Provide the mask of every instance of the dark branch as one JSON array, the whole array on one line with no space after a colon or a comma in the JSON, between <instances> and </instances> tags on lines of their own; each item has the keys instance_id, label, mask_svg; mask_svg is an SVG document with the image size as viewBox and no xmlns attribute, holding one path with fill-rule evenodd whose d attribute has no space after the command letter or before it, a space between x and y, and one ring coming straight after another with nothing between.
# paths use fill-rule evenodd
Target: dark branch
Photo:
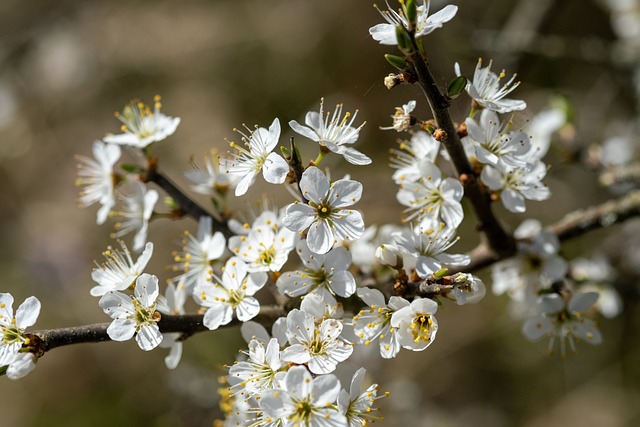
<instances>
[{"instance_id":1,"label":"dark branch","mask_svg":"<svg viewBox=\"0 0 640 427\"><path fill-rule=\"evenodd\" d=\"M147 182L153 182L162 188L180 207L181 211L197 220L203 216L211 216L213 221L212 231L219 231L228 236L231 234L226 221L220 221L208 212L202 207L183 192L158 170L157 166L154 162L150 162L151 164L147 172L146 179Z\"/></svg>"},{"instance_id":2,"label":"dark branch","mask_svg":"<svg viewBox=\"0 0 640 427\"><path fill-rule=\"evenodd\" d=\"M444 136L441 140L450 156L465 190L465 195L471 203L479 222L479 229L484 232L490 248L500 257L507 257L513 255L516 249L513 237L506 232L493 213L491 207L491 201L488 194L482 188L466 155L449 112L449 98L441 93L429 68L419 50L414 38L412 37L414 45L413 53L407 58L413 65L418 81L427 99L439 129L444 131Z\"/></svg>"},{"instance_id":3,"label":"dark branch","mask_svg":"<svg viewBox=\"0 0 640 427\"><path fill-rule=\"evenodd\" d=\"M632 217L640 216L640 190L636 190L620 197L585 209L581 209L568 214L558 222L547 227L552 232L557 235L561 242L584 234L595 229L604 228L623 222ZM472 272L479 270L501 260L508 258L507 256L502 257L498 256L485 244L481 244L470 252L472 261L469 265L461 268L451 268L451 272L463 271Z\"/></svg>"},{"instance_id":4,"label":"dark branch","mask_svg":"<svg viewBox=\"0 0 640 427\"><path fill-rule=\"evenodd\" d=\"M35 354L41 355L50 350L55 348L73 344L102 342L111 340L106 332L110 322L89 325L38 331L27 334L31 341L29 345ZM158 324L161 332L166 333L182 333L184 338L208 330L203 324L203 315L194 314L178 315L169 315L163 314ZM263 306L258 315L253 320L269 328L277 318L286 315L285 310L278 306ZM243 323L235 319L230 323L220 328L237 326Z\"/></svg>"}]
</instances>

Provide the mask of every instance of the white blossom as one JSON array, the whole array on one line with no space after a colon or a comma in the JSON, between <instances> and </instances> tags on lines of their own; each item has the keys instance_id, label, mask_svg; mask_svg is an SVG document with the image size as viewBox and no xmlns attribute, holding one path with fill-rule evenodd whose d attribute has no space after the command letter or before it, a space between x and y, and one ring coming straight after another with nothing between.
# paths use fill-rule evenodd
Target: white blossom
<instances>
[{"instance_id":1,"label":"white blossom","mask_svg":"<svg viewBox=\"0 0 640 427\"><path fill-rule=\"evenodd\" d=\"M582 316L597 300L599 294L592 292L574 294L566 304L559 294L554 293L541 296L538 300L538 309L540 314L527 320L524 324L522 329L526 338L533 341L538 340L545 336L549 336L550 340L548 350L550 355L553 351L557 339L560 343L560 355L565 357L567 341L570 349L574 353L576 352L575 343L576 339L588 342L593 345L599 345L602 341L602 334L593 321Z\"/></svg>"},{"instance_id":2,"label":"white blossom","mask_svg":"<svg viewBox=\"0 0 640 427\"><path fill-rule=\"evenodd\" d=\"M267 275L263 272L257 273L249 273L246 264L237 257L233 257L226 262L222 277L215 282L198 283L193 291L197 303L207 308L204 316L203 323L209 330L214 330L231 322L234 310L238 320L243 322L252 319L259 313L260 307L259 301L253 295L263 287L267 279Z\"/></svg>"},{"instance_id":3,"label":"white blossom","mask_svg":"<svg viewBox=\"0 0 640 427\"><path fill-rule=\"evenodd\" d=\"M438 306L436 302L427 298L416 298L408 305L394 312L391 319L391 324L397 331L398 341L403 348L415 351L421 351L427 348L434 340L438 329L438 324L434 314L437 312Z\"/></svg>"},{"instance_id":4,"label":"white blossom","mask_svg":"<svg viewBox=\"0 0 640 427\"><path fill-rule=\"evenodd\" d=\"M158 192L153 189L147 190L146 186L141 182L137 180L128 181L116 189L116 197L118 201L115 208L111 213L112 217L115 221L115 231L112 237L121 237L131 232L135 232L133 243L133 251L140 251L144 246L147 238L148 228L148 222L153 212L154 207L158 200L159 196Z\"/></svg>"},{"instance_id":5,"label":"white blossom","mask_svg":"<svg viewBox=\"0 0 640 427\"><path fill-rule=\"evenodd\" d=\"M192 168L188 171L184 172L184 176L191 182L191 188L194 192L212 197L217 200L229 188L235 188L239 179L238 175L230 174L225 172L228 168L228 163L232 160L218 157L215 149L204 157L204 168L192 159L191 164Z\"/></svg>"},{"instance_id":6,"label":"white blossom","mask_svg":"<svg viewBox=\"0 0 640 427\"><path fill-rule=\"evenodd\" d=\"M260 425L269 425L273 426L280 425L286 427L343 427L347 426L347 421L344 415L337 410L336 402L341 388L340 381L333 375L321 375L314 378L304 366L292 366L285 376L280 389L266 390L262 393L259 401L260 407L264 412L266 417Z\"/></svg>"},{"instance_id":7,"label":"white blossom","mask_svg":"<svg viewBox=\"0 0 640 427\"><path fill-rule=\"evenodd\" d=\"M248 360L235 363L229 369L229 382L233 390L237 390L244 395L253 396L258 395L264 390L278 387L283 377L287 367L280 359L280 348L277 339L271 338L266 346L259 341L254 339L249 342Z\"/></svg>"},{"instance_id":8,"label":"white blossom","mask_svg":"<svg viewBox=\"0 0 640 427\"><path fill-rule=\"evenodd\" d=\"M426 161L420 165L420 172L422 176L418 181L401 184L397 196L398 202L409 208L405 210L407 222L415 218L421 221L425 220L435 226L443 221L449 228L456 229L464 217L461 201L464 191L463 187L459 180L452 178L443 178L440 169L434 164Z\"/></svg>"},{"instance_id":9,"label":"white blossom","mask_svg":"<svg viewBox=\"0 0 640 427\"><path fill-rule=\"evenodd\" d=\"M153 242L147 242L144 250L135 262L133 260L129 251L124 242L119 241L122 250L115 249L109 246L103 255L107 261L99 265L96 261L96 268L91 275L92 280L98 284L89 291L92 296L102 296L109 291L117 290L121 291L132 287L140 274L142 274L153 253Z\"/></svg>"},{"instance_id":10,"label":"white blossom","mask_svg":"<svg viewBox=\"0 0 640 427\"><path fill-rule=\"evenodd\" d=\"M474 118L467 118L465 122L467 127L468 136L464 139L471 141L475 152L476 159L481 163L493 166L504 165L510 167L525 166L527 158L524 156L529 153L530 147L529 137L522 131L508 132L508 128L502 128L497 113L488 109L484 109L480 114L480 119L477 123Z\"/></svg>"},{"instance_id":11,"label":"white blossom","mask_svg":"<svg viewBox=\"0 0 640 427\"><path fill-rule=\"evenodd\" d=\"M160 112L161 105L159 96L154 97L154 108L153 110L147 105L138 100L131 101L124 109L122 113L116 113L116 116L123 124L121 128L122 134L114 135L110 134L105 136L103 140L108 143L131 146L139 148L143 148L154 142L163 140L174 133L180 122L180 118L176 118L170 117Z\"/></svg>"},{"instance_id":12,"label":"white blossom","mask_svg":"<svg viewBox=\"0 0 640 427\"><path fill-rule=\"evenodd\" d=\"M477 277L466 273L458 273L452 276L453 291L449 292L446 297L454 301L459 305L463 305L472 303L476 303L483 299L486 293L486 287L483 281Z\"/></svg>"},{"instance_id":13,"label":"white blossom","mask_svg":"<svg viewBox=\"0 0 640 427\"><path fill-rule=\"evenodd\" d=\"M173 280L184 279L184 285L190 292L199 283L205 283L210 281L213 263L222 257L225 251L226 240L223 234L218 231L212 234L212 218L207 216L201 216L199 221L197 237L186 231L182 242L182 250L172 253L175 263L172 267L174 272L183 272Z\"/></svg>"},{"instance_id":14,"label":"white blossom","mask_svg":"<svg viewBox=\"0 0 640 427\"><path fill-rule=\"evenodd\" d=\"M541 111L534 116L528 124L526 128L527 132L530 136L531 151L531 155L538 159L542 159L547 153L550 146L552 134L562 128L567 121L567 115L565 111L559 108L555 107Z\"/></svg>"},{"instance_id":15,"label":"white blossom","mask_svg":"<svg viewBox=\"0 0 640 427\"><path fill-rule=\"evenodd\" d=\"M469 255L453 254L444 253L460 239L455 236L455 231L442 225L436 229L429 229L425 230L420 228L395 233L392 235L394 242L397 247L415 260L416 273L422 278L426 278L444 267L465 266L471 261Z\"/></svg>"},{"instance_id":16,"label":"white blossom","mask_svg":"<svg viewBox=\"0 0 640 427\"><path fill-rule=\"evenodd\" d=\"M358 211L343 208L358 203L362 194L362 184L356 181L346 179L342 179L331 184L325 175L317 167L308 167L303 174L300 183L300 188L308 203L293 203L288 206L283 221L283 225L293 231L302 232L308 229L307 242L309 248L313 253L324 254L328 252L334 244L337 238L347 240L356 240L362 236L365 228L362 216Z\"/></svg>"},{"instance_id":17,"label":"white blossom","mask_svg":"<svg viewBox=\"0 0 640 427\"><path fill-rule=\"evenodd\" d=\"M416 106L416 100L412 100L405 104L401 107L396 107L394 115L391 116L393 120L392 126L386 127L381 127L380 130L390 130L394 129L398 132L406 131L410 129L415 123L416 119L412 117L410 113L414 110Z\"/></svg>"},{"instance_id":18,"label":"white blossom","mask_svg":"<svg viewBox=\"0 0 640 427\"><path fill-rule=\"evenodd\" d=\"M106 220L110 211L115 204L114 189L114 174L113 167L120 157L121 153L120 147L116 145L106 144L101 141L94 141L92 148L94 159L83 156L75 156L79 163L77 172L76 185L83 187L80 193L79 201L80 207L87 207L97 202L102 205L97 214L97 224L103 224Z\"/></svg>"},{"instance_id":19,"label":"white blossom","mask_svg":"<svg viewBox=\"0 0 640 427\"><path fill-rule=\"evenodd\" d=\"M502 166L495 167L491 166L487 166L483 169L480 177L483 183L491 190L500 194L500 199L505 208L511 212L522 213L526 211L525 200L531 200L540 201L548 199L551 195L549 188L542 183L547 171L546 165L540 161L516 167Z\"/></svg>"},{"instance_id":20,"label":"white blossom","mask_svg":"<svg viewBox=\"0 0 640 427\"><path fill-rule=\"evenodd\" d=\"M226 162L226 173L233 175L239 180L235 190L235 196L244 195L255 180L256 175L261 171L265 180L273 184L283 184L289 171L289 166L283 158L273 151L279 141L281 130L280 121L276 117L268 129L259 127L252 131L247 128L249 136L236 129L241 136L242 141L246 148L232 141L230 145L237 150L233 159Z\"/></svg>"},{"instance_id":21,"label":"white blossom","mask_svg":"<svg viewBox=\"0 0 640 427\"><path fill-rule=\"evenodd\" d=\"M309 111L305 117L305 122L306 126L300 124L294 120L289 122L290 127L297 133L318 143L332 152L341 155L350 163L356 165L366 165L371 163L371 159L362 153L349 146L356 142L359 136L360 131L366 122L357 127L353 126L358 110L352 115L348 112L342 117L343 104L338 104L332 115L329 111L325 116L323 109L323 103L324 99L321 99L320 108L319 112Z\"/></svg>"},{"instance_id":22,"label":"white blossom","mask_svg":"<svg viewBox=\"0 0 640 427\"><path fill-rule=\"evenodd\" d=\"M386 303L383 295L379 290L371 288L358 288L357 293L369 308L360 310L353 319L354 332L358 338L360 343L369 346L374 340L379 338L379 350L382 357L388 359L395 357L400 349L396 329L391 326L391 318L394 312L410 304L408 301L400 297L394 296L390 297L388 304Z\"/></svg>"},{"instance_id":23,"label":"white blossom","mask_svg":"<svg viewBox=\"0 0 640 427\"><path fill-rule=\"evenodd\" d=\"M18 308L14 316L13 307L14 297L8 293L0 293L0 366L9 365L16 362L16 356L24 344L28 344L28 339L25 335L25 329L34 325L40 312L41 304L39 300L33 296L28 297Z\"/></svg>"},{"instance_id":24,"label":"white blossom","mask_svg":"<svg viewBox=\"0 0 640 427\"><path fill-rule=\"evenodd\" d=\"M597 292L599 296L598 300L594 303L594 308L598 311L606 318L613 318L620 314L623 308L623 299L613 285L616 278L616 272L605 255L600 253L590 258L577 258L571 261L570 266L570 274L573 279L579 283L581 292Z\"/></svg>"},{"instance_id":25,"label":"white blossom","mask_svg":"<svg viewBox=\"0 0 640 427\"><path fill-rule=\"evenodd\" d=\"M114 319L107 329L108 336L115 341L127 341L135 335L136 342L142 350L149 351L161 344L163 337L157 324L160 318L156 311L159 296L158 277L144 273L138 277L134 288L134 295L130 296L118 291L110 291L104 294L98 303L106 314Z\"/></svg>"},{"instance_id":26,"label":"white blossom","mask_svg":"<svg viewBox=\"0 0 640 427\"><path fill-rule=\"evenodd\" d=\"M326 291L344 298L351 296L356 291L356 283L354 277L348 270L351 265L351 254L343 247L335 247L325 254L318 254L311 251L308 246L306 241L302 240L297 244L296 251L305 266L304 270L283 273L278 279L276 285L280 293L292 297L297 297L313 292Z\"/></svg>"},{"instance_id":27,"label":"white blossom","mask_svg":"<svg viewBox=\"0 0 640 427\"><path fill-rule=\"evenodd\" d=\"M457 13L458 7L453 5L448 5L436 13L429 15L430 0L427 0L425 4L420 4L417 8L417 16L415 30L415 38L420 38L431 33L436 29L441 28L443 24L451 20ZM387 22L375 25L368 30L373 39L384 45L397 45L396 27L402 25L405 29L409 29L409 25L407 19L402 11L397 12L389 7L387 2L388 10L382 11L379 10L382 16Z\"/></svg>"},{"instance_id":28,"label":"white blossom","mask_svg":"<svg viewBox=\"0 0 640 427\"><path fill-rule=\"evenodd\" d=\"M413 134L409 141L401 141L398 151L395 149L391 150L390 166L396 170L393 174L393 178L396 184L401 184L405 182L416 182L422 177L421 166L424 162L431 163L435 163L440 147L440 143L429 133L420 130Z\"/></svg>"},{"instance_id":29,"label":"white blossom","mask_svg":"<svg viewBox=\"0 0 640 427\"><path fill-rule=\"evenodd\" d=\"M294 308L287 316L287 336L290 346L284 349L281 355L283 361L299 364L306 364L311 372L315 374L326 374L332 372L336 369L337 364L347 359L353 351L353 346L339 338L344 326L341 321L334 319L327 319L316 325L314 317L303 311Z\"/></svg>"},{"instance_id":30,"label":"white blossom","mask_svg":"<svg viewBox=\"0 0 640 427\"><path fill-rule=\"evenodd\" d=\"M360 368L354 374L351 381L349 392L343 389L340 393L337 401L340 412L346 416L349 427L361 427L366 426L376 421L382 421L382 417L374 415L380 408L373 408L373 403L380 398L388 395L377 396L378 384L373 384L362 391L362 387L367 370Z\"/></svg>"},{"instance_id":31,"label":"white blossom","mask_svg":"<svg viewBox=\"0 0 640 427\"><path fill-rule=\"evenodd\" d=\"M290 252L295 246L296 234L290 230L284 227L279 227L276 222L271 226L261 226L253 227L247 236L240 236L236 239L230 239L230 247L234 253L241 259L246 262L249 272L256 272L260 271L271 272L278 272L286 262Z\"/></svg>"},{"instance_id":32,"label":"white blossom","mask_svg":"<svg viewBox=\"0 0 640 427\"><path fill-rule=\"evenodd\" d=\"M491 272L493 293L499 295L506 292L513 301L512 314L517 317L527 316L535 305L539 290L549 288L552 284L565 278L568 270L568 264L558 253L560 246L560 242L555 234L542 228L541 224L538 220L530 219L525 221L515 230L514 235L517 241L517 255L510 259L494 264Z\"/></svg>"},{"instance_id":33,"label":"white blossom","mask_svg":"<svg viewBox=\"0 0 640 427\"><path fill-rule=\"evenodd\" d=\"M185 314L184 305L186 301L187 294L183 279L176 284L169 283L165 292L165 301L157 307L160 312L172 315L181 315ZM164 360L167 369L175 369L181 360L183 348L182 337L182 333L164 333L162 342L158 345L162 348L167 348L171 350Z\"/></svg>"},{"instance_id":34,"label":"white blossom","mask_svg":"<svg viewBox=\"0 0 640 427\"><path fill-rule=\"evenodd\" d=\"M466 90L470 97L474 99L479 105L485 108L501 114L513 111L520 111L526 109L526 105L525 101L506 98L504 97L513 91L521 82L515 82L516 74L508 81L501 86L499 81L506 76L504 70L498 76L491 71L492 62L486 67L482 69L482 59L479 60L475 70L473 80L467 83ZM457 76L461 75L459 63L455 63L455 71Z\"/></svg>"},{"instance_id":35,"label":"white blossom","mask_svg":"<svg viewBox=\"0 0 640 427\"><path fill-rule=\"evenodd\" d=\"M0 362L0 367L5 364L6 368L6 376L11 380L16 380L22 378L35 369L38 359L36 355L30 352L18 352Z\"/></svg>"}]
</instances>

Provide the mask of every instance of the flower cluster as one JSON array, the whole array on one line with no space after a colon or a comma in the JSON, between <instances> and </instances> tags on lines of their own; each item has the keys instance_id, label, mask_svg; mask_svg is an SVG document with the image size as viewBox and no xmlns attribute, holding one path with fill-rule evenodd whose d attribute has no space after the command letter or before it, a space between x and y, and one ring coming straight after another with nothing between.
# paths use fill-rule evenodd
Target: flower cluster
<instances>
[{"instance_id":1,"label":"flower cluster","mask_svg":"<svg viewBox=\"0 0 640 427\"><path fill-rule=\"evenodd\" d=\"M99 203L98 225L110 218L115 222L114 238L134 234L130 251L124 241L108 247L91 275L94 286L88 291L112 320L105 332L112 341L134 340L142 350L170 349L164 363L172 370L179 364L188 333L239 325L247 346L228 369L225 409L228 423L247 426L363 426L377 420L378 384L364 386L366 369L356 366L347 391L342 373L354 359L355 348L376 342L382 359L392 359L402 350L423 351L434 343L439 327L436 317L440 305L478 303L487 293L483 280L471 273L472 255L452 252L465 217L464 194L473 202L500 202L510 212L525 213L525 200L542 201L552 195L542 182L548 169L542 160L548 148L550 136L567 118L555 114L543 129L514 129L513 117L499 116L526 109L525 101L505 98L519 86L515 74L504 84L505 71L496 74L479 60L472 80L464 78L457 62L454 68L458 90L449 92L444 105L465 90L472 99L469 114L455 131L452 122L446 133L436 120L421 120L415 99L396 109L391 126L381 128L407 134L391 152L392 179L398 187L396 199L403 208L403 225L365 226L364 214L355 208L363 196L364 185L348 176L336 180L322 163L327 156L357 166L370 165L373 159L353 147L365 125L339 103L333 112L326 112L321 98L319 111L307 111L303 124L291 119L283 131L278 117L267 127L236 129L241 143L230 142L231 152L221 156L212 150L201 168L196 162L185 174L194 192L211 197L210 213L161 175L152 145L174 134L181 119L162 114L159 96L152 108L135 99L115 116L123 123L120 135L109 134L92 144L94 158L78 157L79 204L84 207ZM562 356L580 340L598 345L603 339L596 323L588 317L596 310L609 317L620 312L619 297L611 285L615 274L606 261L575 260L571 265L561 256L559 237L532 219L525 220L513 233L511 258L501 259L504 253L492 253L492 292L510 296L512 314L523 321L522 331L530 341L548 337L550 353L558 342ZM397 45L406 57L389 60L411 78L422 72L417 66L424 52L423 38L455 17L458 7L449 5L430 16L430 2L400 1L401 9L380 11L385 21L368 30L373 39L384 45ZM0 292L0 370L15 380L33 369L39 353L25 329L35 323L41 303L31 296L13 313L13 296ZM149 239L149 222L157 218L179 219L187 214L198 219L197 232L185 231L168 264L171 274L162 293L159 277L147 271L155 246ZM244 216L228 211L227 198L245 196L260 174L267 183L284 186L287 203ZM288 131L311 141L317 157L304 161L293 136L290 148L278 147L282 134ZM163 211L156 211L161 192L148 186L151 181L168 193ZM119 164L124 145L136 164ZM176 324L187 319L190 325L182 334ZM271 324L271 335L262 325Z\"/></svg>"}]
</instances>

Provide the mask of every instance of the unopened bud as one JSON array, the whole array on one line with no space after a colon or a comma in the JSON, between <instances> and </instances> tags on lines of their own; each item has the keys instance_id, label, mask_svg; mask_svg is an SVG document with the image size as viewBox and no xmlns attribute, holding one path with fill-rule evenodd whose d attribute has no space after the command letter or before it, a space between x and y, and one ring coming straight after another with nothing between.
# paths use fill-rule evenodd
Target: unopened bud
<instances>
[{"instance_id":1,"label":"unopened bud","mask_svg":"<svg viewBox=\"0 0 640 427\"><path fill-rule=\"evenodd\" d=\"M403 261L402 256L399 250L395 245L391 244L385 245L383 244L377 248L375 252L375 256L379 263L393 268L395 269L399 269L403 267Z\"/></svg>"}]
</instances>

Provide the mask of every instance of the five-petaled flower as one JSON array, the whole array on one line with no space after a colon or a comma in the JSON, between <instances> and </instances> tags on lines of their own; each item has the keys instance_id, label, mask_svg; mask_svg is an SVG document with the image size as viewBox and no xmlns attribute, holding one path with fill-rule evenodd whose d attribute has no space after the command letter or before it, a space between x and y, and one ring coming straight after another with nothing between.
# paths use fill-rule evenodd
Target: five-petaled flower
<instances>
[{"instance_id":1,"label":"five-petaled flower","mask_svg":"<svg viewBox=\"0 0 640 427\"><path fill-rule=\"evenodd\" d=\"M289 204L282 224L293 231L302 232L308 228L307 243L310 250L318 254L325 254L330 250L335 242L336 237L345 240L356 240L362 236L365 228L362 216L358 211L343 208L353 205L360 200L362 193L362 184L354 180L342 179L331 184L325 175L316 167L310 167L303 173L300 183L300 188L304 196L308 200L308 204L300 203Z\"/></svg>"},{"instance_id":2,"label":"five-petaled flower","mask_svg":"<svg viewBox=\"0 0 640 427\"><path fill-rule=\"evenodd\" d=\"M438 308L438 304L433 300L426 298L416 298L409 304L393 313L391 320L391 324L397 331L397 335L399 343L404 348L416 351L421 351L427 348L434 340L438 329L438 324L434 315Z\"/></svg>"},{"instance_id":3,"label":"five-petaled flower","mask_svg":"<svg viewBox=\"0 0 640 427\"><path fill-rule=\"evenodd\" d=\"M214 330L231 322L234 310L238 320L244 322L253 318L259 313L260 307L259 301L253 295L265 285L268 276L263 272L249 273L246 265L239 257L232 257L226 262L221 280L213 283L209 282L199 282L194 289L194 295L197 302L207 309L204 316L203 323L209 330Z\"/></svg>"},{"instance_id":4,"label":"five-petaled flower","mask_svg":"<svg viewBox=\"0 0 640 427\"><path fill-rule=\"evenodd\" d=\"M247 135L236 129L242 137L242 141L246 147L231 141L230 145L237 150L233 159L226 160L224 165L226 173L236 176L239 181L235 190L235 196L244 195L253 183L257 174L262 171L264 179L268 182L274 184L283 184L289 171L289 166L283 158L273 151L279 141L281 130L279 119L275 118L268 129L259 127Z\"/></svg>"},{"instance_id":5,"label":"five-petaled flower","mask_svg":"<svg viewBox=\"0 0 640 427\"><path fill-rule=\"evenodd\" d=\"M161 344L163 338L157 323L160 319L160 313L156 311L157 306L167 305L163 298L159 299L158 277L144 273L137 278L133 297L118 291L109 291L100 299L99 304L106 314L114 319L107 329L108 336L115 341L127 341L134 336L139 347L143 350L149 351Z\"/></svg>"},{"instance_id":6,"label":"five-petaled flower","mask_svg":"<svg viewBox=\"0 0 640 427\"><path fill-rule=\"evenodd\" d=\"M97 214L97 224L101 224L105 222L111 209L115 205L114 188L114 177L113 166L119 160L121 153L120 147L116 145L106 144L100 140L93 143L92 149L95 160L91 158L83 156L75 156L79 163L77 172L76 185L83 187L80 193L79 201L80 207L87 207L97 202L102 205Z\"/></svg>"},{"instance_id":7,"label":"five-petaled flower","mask_svg":"<svg viewBox=\"0 0 640 427\"><path fill-rule=\"evenodd\" d=\"M515 73L506 83L501 86L499 81L506 76L504 71L497 75L491 71L491 61L487 67L482 68L482 59L479 60L475 70L473 80L467 83L466 90L470 97L474 99L480 106L501 114L514 111L520 111L526 109L526 102L521 100L516 100L504 97L516 89L520 82L514 82L516 75ZM455 67L456 75L461 76L460 66L456 62Z\"/></svg>"},{"instance_id":8,"label":"five-petaled flower","mask_svg":"<svg viewBox=\"0 0 640 427\"><path fill-rule=\"evenodd\" d=\"M441 10L429 16L430 0L426 0L426 4L419 5L417 8L417 13L415 33L415 37L419 38L429 34L438 28L442 28L443 24L453 19L457 12L458 7L453 5L447 5ZM381 11L380 13L387 23L378 24L370 28L369 31L373 39L384 45L397 45L396 27L402 25L404 28L409 29L409 23L406 17L402 11L398 12L390 8L387 3L389 10Z\"/></svg>"},{"instance_id":9,"label":"five-petaled flower","mask_svg":"<svg viewBox=\"0 0 640 427\"><path fill-rule=\"evenodd\" d=\"M299 134L319 143L321 147L325 147L332 152L341 155L350 163L356 165L366 165L371 163L371 159L367 156L350 146L356 142L359 136L360 131L366 122L362 123L359 127L354 127L353 124L357 115L357 110L352 116L348 111L342 118L342 104L337 105L333 115L329 112L324 117L323 104L324 99L321 99L320 108L320 112L310 111L305 115L305 122L306 126L300 124L294 120L289 122L290 127Z\"/></svg>"},{"instance_id":10,"label":"five-petaled flower","mask_svg":"<svg viewBox=\"0 0 640 427\"><path fill-rule=\"evenodd\" d=\"M123 124L121 127L122 134L115 135L111 134L105 136L103 139L107 143L132 146L139 148L143 148L154 142L163 140L174 133L180 122L180 118L170 117L160 112L161 105L159 96L155 96L153 111L149 106L138 100L132 100L124 109L122 113L116 112L115 115Z\"/></svg>"},{"instance_id":11,"label":"five-petaled flower","mask_svg":"<svg viewBox=\"0 0 640 427\"><path fill-rule=\"evenodd\" d=\"M40 312L41 304L39 300L33 296L27 298L18 308L14 317L13 307L14 297L8 293L0 293L0 366L9 365L15 362L16 356L24 344L28 342L25 332L26 328L34 325Z\"/></svg>"}]
</instances>

